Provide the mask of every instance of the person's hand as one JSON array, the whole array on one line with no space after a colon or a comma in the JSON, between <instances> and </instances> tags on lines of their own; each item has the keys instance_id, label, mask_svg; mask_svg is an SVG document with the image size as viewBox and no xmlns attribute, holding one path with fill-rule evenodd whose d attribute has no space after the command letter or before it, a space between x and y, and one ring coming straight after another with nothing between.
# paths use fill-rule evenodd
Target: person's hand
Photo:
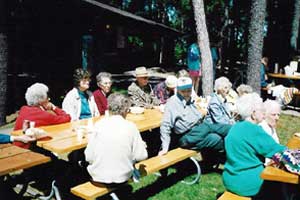
<instances>
[{"instance_id":1,"label":"person's hand","mask_svg":"<svg viewBox=\"0 0 300 200\"><path fill-rule=\"evenodd\" d=\"M168 151L166 150L162 150L160 151L159 151L158 155L161 156L167 154Z\"/></svg>"},{"instance_id":2,"label":"person's hand","mask_svg":"<svg viewBox=\"0 0 300 200\"><path fill-rule=\"evenodd\" d=\"M13 137L13 141L19 141L25 143L32 142L36 140L37 139L33 136L23 135L19 136L10 136Z\"/></svg>"},{"instance_id":3,"label":"person's hand","mask_svg":"<svg viewBox=\"0 0 300 200\"><path fill-rule=\"evenodd\" d=\"M54 103L48 102L47 103L43 105L43 108L46 110L53 110L57 107L53 104Z\"/></svg>"}]
</instances>

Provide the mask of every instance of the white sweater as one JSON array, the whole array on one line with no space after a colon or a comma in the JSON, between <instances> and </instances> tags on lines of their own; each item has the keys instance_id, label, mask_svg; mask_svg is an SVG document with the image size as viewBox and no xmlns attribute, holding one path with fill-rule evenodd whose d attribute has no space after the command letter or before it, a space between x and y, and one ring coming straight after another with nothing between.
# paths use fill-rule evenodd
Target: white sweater
<instances>
[{"instance_id":1,"label":"white sweater","mask_svg":"<svg viewBox=\"0 0 300 200\"><path fill-rule=\"evenodd\" d=\"M77 89L75 88L74 88L68 92L63 101L62 105L62 109L68 114L70 114L71 118L72 121L77 120L79 119L81 111L81 100ZM87 91L87 93L89 97L88 99L90 111L91 111L92 117L98 116L100 115L92 93L93 92Z\"/></svg>"},{"instance_id":2,"label":"white sweater","mask_svg":"<svg viewBox=\"0 0 300 200\"><path fill-rule=\"evenodd\" d=\"M121 183L127 181L132 175L133 165L135 162L148 158L146 147L135 124L126 120L122 116L116 115L114 116L106 117L99 120L95 125L95 133L91 138L85 150L85 155L86 159L89 163L87 169L94 181L105 183Z\"/></svg>"}]
</instances>

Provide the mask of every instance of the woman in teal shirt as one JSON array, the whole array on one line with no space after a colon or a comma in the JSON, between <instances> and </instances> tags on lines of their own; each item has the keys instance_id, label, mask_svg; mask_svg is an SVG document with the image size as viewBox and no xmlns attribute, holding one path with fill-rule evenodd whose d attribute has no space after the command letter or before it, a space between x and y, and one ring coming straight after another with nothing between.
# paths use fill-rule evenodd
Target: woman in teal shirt
<instances>
[{"instance_id":1,"label":"woman in teal shirt","mask_svg":"<svg viewBox=\"0 0 300 200\"><path fill-rule=\"evenodd\" d=\"M276 143L259 125L257 124L263 120L264 116L262 104L262 100L257 93L252 93L241 96L238 100L236 104L238 112L243 120L235 124L231 129L225 139L225 147L227 160L224 167L223 178L223 182L226 189L227 190L241 196L253 197L255 200L255 196L260 192L263 181L260 176L264 168L264 157L271 158L276 152L282 152L286 147Z\"/></svg>"}]
</instances>

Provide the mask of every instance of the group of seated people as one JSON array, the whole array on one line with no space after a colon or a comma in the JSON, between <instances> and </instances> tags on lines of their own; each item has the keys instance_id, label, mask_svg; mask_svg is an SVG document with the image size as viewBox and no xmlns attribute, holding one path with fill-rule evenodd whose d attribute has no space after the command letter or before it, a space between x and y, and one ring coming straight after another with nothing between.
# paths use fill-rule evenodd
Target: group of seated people
<instances>
[{"instance_id":1,"label":"group of seated people","mask_svg":"<svg viewBox=\"0 0 300 200\"><path fill-rule=\"evenodd\" d=\"M146 149L146 145L143 141L136 126L125 119L131 105L152 109L164 103L164 112L160 129L161 149L157 151L159 155L164 155L172 148L178 146L189 149L214 151L226 154L226 161L223 174L223 181L227 190L242 196L248 196L254 199L261 199L264 194L262 187L263 181L260 176L265 164L271 161L262 158L271 158L277 153L281 153L288 148L280 144L275 130L280 112L280 104L273 100L266 100L264 103L258 94L253 92L249 85L240 85L235 92L230 81L225 77L221 77L215 80L214 91L211 95L207 108L207 113L204 117L197 108L191 79L188 74L183 72L178 77L171 75L153 88L148 82L149 74L145 67L139 67L135 69L136 80L128 88L128 97L117 92L109 95L112 83L111 74L104 72L99 73L96 78L98 87L93 93L89 91L90 73L83 69L76 69L73 76L74 88L66 94L61 109L51 103L48 94L48 87L40 83L35 83L27 89L25 96L27 104L20 109L15 125L14 130L22 129L23 121L27 120L34 121L36 127L63 123L103 115L108 109L111 115L100 120L95 125L95 131L84 152L88 165L87 170L94 184L103 183L109 186L123 185L132 175L134 163L147 158L148 154ZM13 142L20 146L28 147L28 143L35 139L28 136L0 136L0 142Z\"/></svg>"}]
</instances>

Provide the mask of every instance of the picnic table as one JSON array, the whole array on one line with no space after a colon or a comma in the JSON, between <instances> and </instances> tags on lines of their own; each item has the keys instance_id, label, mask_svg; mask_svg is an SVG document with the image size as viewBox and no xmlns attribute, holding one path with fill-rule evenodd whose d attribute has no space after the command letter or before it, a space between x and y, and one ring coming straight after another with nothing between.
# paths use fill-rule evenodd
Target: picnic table
<instances>
[{"instance_id":1,"label":"picnic table","mask_svg":"<svg viewBox=\"0 0 300 200\"><path fill-rule=\"evenodd\" d=\"M88 134L86 134L87 131L88 119L56 125L44 126L38 127L46 132L52 138L46 141L42 140L37 142L37 146L52 152L59 154L67 153L86 147L88 140ZM145 109L144 114L133 114L129 113L126 118L130 121L134 122L137 126L138 130L141 132L154 129L160 127L161 122L163 113L156 109ZM78 140L76 131L73 126L84 128L85 133L83 138ZM12 131L12 135L18 135L23 134L21 130L16 131ZM102 118L103 116L97 117L92 118L94 124L98 120Z\"/></svg>"},{"instance_id":2,"label":"picnic table","mask_svg":"<svg viewBox=\"0 0 300 200\"><path fill-rule=\"evenodd\" d=\"M6 175L17 170L25 169L38 165L49 162L50 158L41 154L30 151L31 150L21 148L11 144L1 144L0 147L0 176Z\"/></svg>"},{"instance_id":3,"label":"picnic table","mask_svg":"<svg viewBox=\"0 0 300 200\"><path fill-rule=\"evenodd\" d=\"M299 176L295 174L289 172L282 169L279 169L271 166L267 166L263 171L261 175L261 178L265 180L273 181L277 181L286 183L299 184ZM299 149L300 147L300 137L296 134L288 141L287 146L288 147L292 149Z\"/></svg>"}]
</instances>

